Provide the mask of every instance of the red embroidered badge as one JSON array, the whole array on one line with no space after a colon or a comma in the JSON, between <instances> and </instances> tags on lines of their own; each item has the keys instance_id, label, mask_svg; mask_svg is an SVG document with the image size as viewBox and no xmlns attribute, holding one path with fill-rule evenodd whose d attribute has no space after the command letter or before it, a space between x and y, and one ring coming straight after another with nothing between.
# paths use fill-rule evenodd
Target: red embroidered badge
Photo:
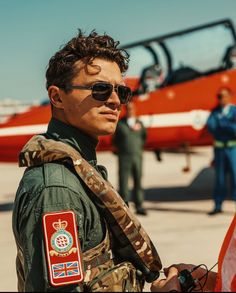
<instances>
[{"instance_id":1,"label":"red embroidered badge","mask_svg":"<svg viewBox=\"0 0 236 293\"><path fill-rule=\"evenodd\" d=\"M83 278L82 261L80 247L78 239L78 233L76 228L76 224L75 215L73 211L62 211L60 212L46 213L43 217L44 238L45 240L46 252L48 267L49 277L51 285L55 286L59 286L82 282Z\"/></svg>"}]
</instances>

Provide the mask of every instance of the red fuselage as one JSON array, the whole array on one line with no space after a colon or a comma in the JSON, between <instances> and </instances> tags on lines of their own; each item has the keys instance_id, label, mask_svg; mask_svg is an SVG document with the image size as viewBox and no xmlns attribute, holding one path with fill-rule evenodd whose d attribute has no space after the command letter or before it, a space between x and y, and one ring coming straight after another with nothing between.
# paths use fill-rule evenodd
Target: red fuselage
<instances>
[{"instance_id":1,"label":"red fuselage","mask_svg":"<svg viewBox=\"0 0 236 293\"><path fill-rule=\"evenodd\" d=\"M216 105L216 94L219 88L225 86L231 88L233 92L236 92L236 69L231 69L172 86L168 86L150 93L145 94L134 98L137 110L137 114L147 128L148 135L145 149L152 150L170 148L178 148L185 145L197 146L202 145L208 145L212 143L212 138L208 132L205 125L210 112ZM36 133L44 133L51 116L51 112L50 105L44 105L31 107L27 112L13 116L6 122L0 125L0 161L9 162L13 162L17 161L18 155L24 144ZM98 151L109 151L114 149L111 143L111 136L101 137L98 147ZM127 83L134 89L139 79L127 78ZM233 96L233 102L236 103L236 96ZM124 110L122 110L121 117L124 113Z\"/></svg>"}]
</instances>

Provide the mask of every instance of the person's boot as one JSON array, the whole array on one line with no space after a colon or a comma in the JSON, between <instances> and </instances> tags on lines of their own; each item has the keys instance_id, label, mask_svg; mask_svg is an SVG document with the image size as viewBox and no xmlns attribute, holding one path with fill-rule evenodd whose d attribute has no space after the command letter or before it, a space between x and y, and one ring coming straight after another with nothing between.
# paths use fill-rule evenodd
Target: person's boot
<instances>
[{"instance_id":1,"label":"person's boot","mask_svg":"<svg viewBox=\"0 0 236 293\"><path fill-rule=\"evenodd\" d=\"M136 214L141 215L147 215L147 211L142 207L138 207L140 208L136 208Z\"/></svg>"},{"instance_id":2,"label":"person's boot","mask_svg":"<svg viewBox=\"0 0 236 293\"><path fill-rule=\"evenodd\" d=\"M213 210L208 213L208 215L211 215L209 216L214 215L221 213L222 213L222 209L220 208L214 208Z\"/></svg>"}]
</instances>

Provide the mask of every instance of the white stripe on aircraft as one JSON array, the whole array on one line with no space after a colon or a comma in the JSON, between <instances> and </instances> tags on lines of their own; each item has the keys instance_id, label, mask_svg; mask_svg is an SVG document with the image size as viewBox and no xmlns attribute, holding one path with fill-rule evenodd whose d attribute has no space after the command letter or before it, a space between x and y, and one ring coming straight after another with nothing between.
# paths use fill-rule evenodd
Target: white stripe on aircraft
<instances>
[{"instance_id":1,"label":"white stripe on aircraft","mask_svg":"<svg viewBox=\"0 0 236 293\"><path fill-rule=\"evenodd\" d=\"M144 115L138 117L143 123L145 127L156 128L172 127L185 126L190 126L196 130L202 129L205 125L210 113L209 111L201 110L194 110L189 112L169 113L162 114ZM0 128L0 137L7 136L29 135L31 134L44 133L47 129L47 124L39 124L37 125L19 126Z\"/></svg>"},{"instance_id":2,"label":"white stripe on aircraft","mask_svg":"<svg viewBox=\"0 0 236 293\"><path fill-rule=\"evenodd\" d=\"M13 136L26 135L42 133L46 132L48 124L38 124L36 125L18 126L2 128L0 128L0 137L7 136Z\"/></svg>"},{"instance_id":3,"label":"white stripe on aircraft","mask_svg":"<svg viewBox=\"0 0 236 293\"><path fill-rule=\"evenodd\" d=\"M209 116L210 112L205 110L193 110L189 112L169 113L162 114L144 115L139 117L139 118L143 123L145 127L156 127L158 128L167 127L190 126L195 129L198 130L202 129L206 124L206 122Z\"/></svg>"}]
</instances>

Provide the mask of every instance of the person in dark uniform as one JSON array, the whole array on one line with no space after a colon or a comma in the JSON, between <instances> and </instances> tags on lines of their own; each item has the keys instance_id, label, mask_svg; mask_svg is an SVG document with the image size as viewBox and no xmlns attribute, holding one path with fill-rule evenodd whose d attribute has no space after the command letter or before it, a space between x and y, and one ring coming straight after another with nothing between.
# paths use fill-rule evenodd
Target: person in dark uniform
<instances>
[{"instance_id":1,"label":"person in dark uniform","mask_svg":"<svg viewBox=\"0 0 236 293\"><path fill-rule=\"evenodd\" d=\"M119 258L115 263L120 265L115 269L114 254L114 247L110 245L108 229L109 224L91 197L91 192L75 171L74 167L66 160L57 160L49 161L51 149L47 151L42 145L38 145L41 149L37 149L33 152L27 151L32 145L31 139L21 153L22 157L20 163L32 167L27 168L19 185L16 195L13 212L13 228L17 249L17 256L16 263L19 291L54 291L73 292L86 290L91 291L97 286L108 286L110 292L116 289L139 291L141 287L136 282L136 268L131 275L130 264L121 266ZM128 69L128 54L123 50L116 47L120 44L107 35L99 35L94 31L86 37L80 30L78 35L72 39L50 59L46 75L48 93L52 108L52 117L46 133L38 137L47 141L52 148L55 143L70 147L77 152L107 180L107 172L105 167L97 165L96 148L99 136L113 134L116 128L120 111L121 105L128 103L131 96L131 90L125 86L122 75ZM39 160L41 152L45 156L46 162L36 160L37 165L31 164L37 156ZM101 279L100 272L108 274L111 269L111 274ZM81 276L81 269L84 269L84 280ZM79 159L76 164L81 164ZM121 283L119 288L117 281ZM65 151L62 146L61 152Z\"/></svg>"},{"instance_id":2,"label":"person in dark uniform","mask_svg":"<svg viewBox=\"0 0 236 293\"><path fill-rule=\"evenodd\" d=\"M142 172L142 164L143 150L146 139L146 130L144 126L140 120L136 118L136 113L135 104L131 101L126 107L126 116L119 121L115 133L113 137L113 144L116 146L117 150L119 165L119 193L123 198L125 202L129 202L129 194L128 181L130 176L132 175L133 181L133 191L132 195L135 205L136 209L136 213L142 215L146 215L147 213L143 206L144 197L142 188L141 184Z\"/></svg>"},{"instance_id":3,"label":"person in dark uniform","mask_svg":"<svg viewBox=\"0 0 236 293\"><path fill-rule=\"evenodd\" d=\"M214 200L214 206L213 210L208 215L214 215L222 212L222 204L227 194L227 184L226 175L229 171L231 178L231 191L233 200L236 201L236 109L235 105L231 104L232 95L232 91L228 88L222 88L218 93L218 106L213 110L208 119L207 124L209 132L213 135L214 139L214 155L215 177Z\"/></svg>"}]
</instances>

